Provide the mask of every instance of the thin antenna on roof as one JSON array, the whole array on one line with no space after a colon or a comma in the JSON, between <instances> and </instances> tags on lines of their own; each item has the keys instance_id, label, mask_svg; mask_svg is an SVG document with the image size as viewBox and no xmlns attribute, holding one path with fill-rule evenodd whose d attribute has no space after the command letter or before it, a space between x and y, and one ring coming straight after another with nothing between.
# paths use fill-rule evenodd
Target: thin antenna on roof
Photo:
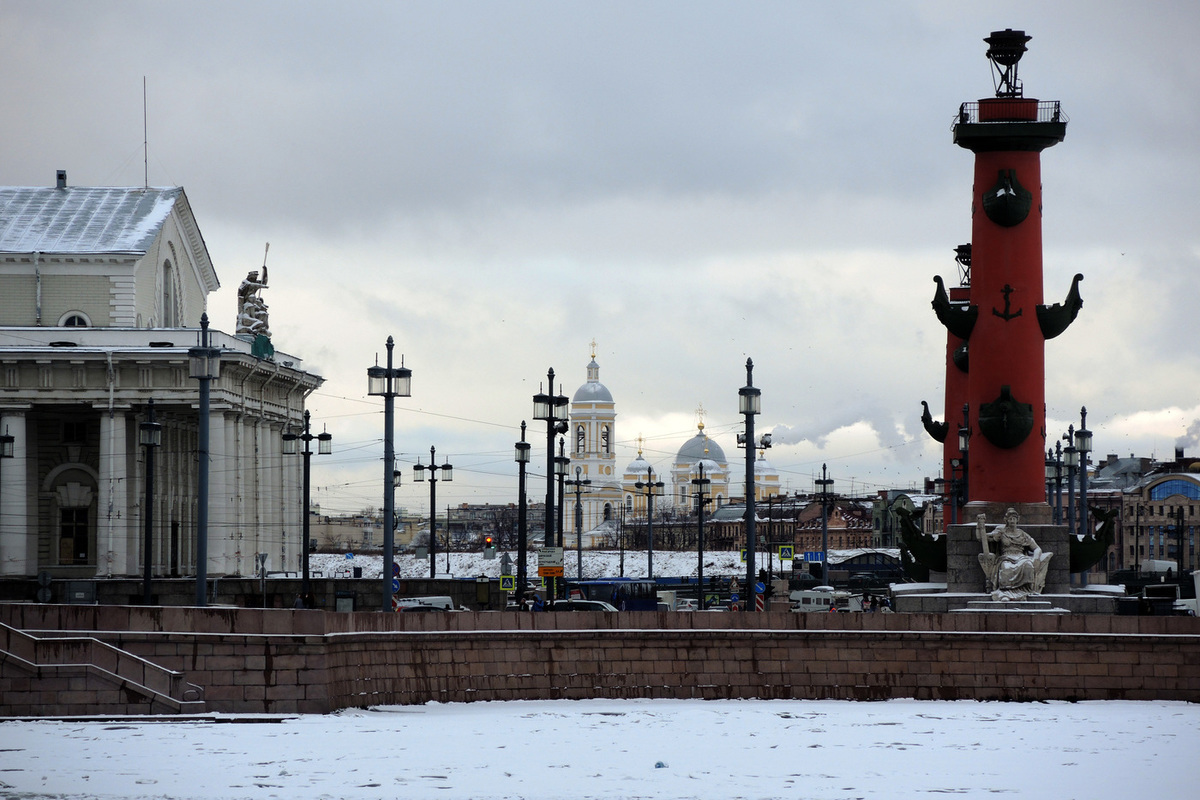
<instances>
[{"instance_id":1,"label":"thin antenna on roof","mask_svg":"<svg viewBox=\"0 0 1200 800\"><path fill-rule=\"evenodd\" d=\"M146 77L143 75L143 117L144 139L144 188L148 190L148 136L147 113L147 102Z\"/></svg>"},{"instance_id":2,"label":"thin antenna on roof","mask_svg":"<svg viewBox=\"0 0 1200 800\"><path fill-rule=\"evenodd\" d=\"M267 255L269 251L269 242L266 242L266 246L265 246L263 263L262 268L262 283L265 285L267 282Z\"/></svg>"}]
</instances>

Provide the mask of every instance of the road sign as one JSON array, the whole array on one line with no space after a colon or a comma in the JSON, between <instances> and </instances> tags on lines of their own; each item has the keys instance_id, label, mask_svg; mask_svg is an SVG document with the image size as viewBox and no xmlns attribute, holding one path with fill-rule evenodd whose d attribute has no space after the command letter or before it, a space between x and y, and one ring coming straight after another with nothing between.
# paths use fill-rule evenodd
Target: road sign
<instances>
[{"instance_id":1,"label":"road sign","mask_svg":"<svg viewBox=\"0 0 1200 800\"><path fill-rule=\"evenodd\" d=\"M761 582L756 582L754 589L756 594L760 595L764 593L766 588L763 582L759 581Z\"/></svg>"},{"instance_id":2,"label":"road sign","mask_svg":"<svg viewBox=\"0 0 1200 800\"><path fill-rule=\"evenodd\" d=\"M514 592L516 589L516 577L513 575L502 575L500 578L500 587L501 591Z\"/></svg>"},{"instance_id":3,"label":"road sign","mask_svg":"<svg viewBox=\"0 0 1200 800\"><path fill-rule=\"evenodd\" d=\"M394 577L391 584L393 593L398 592L400 588L400 581L398 577Z\"/></svg>"},{"instance_id":4,"label":"road sign","mask_svg":"<svg viewBox=\"0 0 1200 800\"><path fill-rule=\"evenodd\" d=\"M344 555L347 560L351 560L355 558L353 552L348 552Z\"/></svg>"},{"instance_id":5,"label":"road sign","mask_svg":"<svg viewBox=\"0 0 1200 800\"><path fill-rule=\"evenodd\" d=\"M747 548L741 548L739 552L740 563L746 563L747 559Z\"/></svg>"},{"instance_id":6,"label":"road sign","mask_svg":"<svg viewBox=\"0 0 1200 800\"><path fill-rule=\"evenodd\" d=\"M539 565L538 570L538 576L542 578L552 577L555 578L560 578L564 577L564 568L562 565L556 566L543 566Z\"/></svg>"},{"instance_id":7,"label":"road sign","mask_svg":"<svg viewBox=\"0 0 1200 800\"><path fill-rule=\"evenodd\" d=\"M706 606L715 606L719 604L720 600L719 595L715 594L710 594L705 597L705 602Z\"/></svg>"},{"instance_id":8,"label":"road sign","mask_svg":"<svg viewBox=\"0 0 1200 800\"><path fill-rule=\"evenodd\" d=\"M781 560L790 560L794 558L794 545L780 545L778 549L778 554Z\"/></svg>"},{"instance_id":9,"label":"road sign","mask_svg":"<svg viewBox=\"0 0 1200 800\"><path fill-rule=\"evenodd\" d=\"M804 554L804 562L823 562L822 553L821 551L806 551Z\"/></svg>"},{"instance_id":10,"label":"road sign","mask_svg":"<svg viewBox=\"0 0 1200 800\"><path fill-rule=\"evenodd\" d=\"M755 603L755 608L758 613L764 611L765 606L765 602L763 594L756 594Z\"/></svg>"},{"instance_id":11,"label":"road sign","mask_svg":"<svg viewBox=\"0 0 1200 800\"><path fill-rule=\"evenodd\" d=\"M733 603L737 603L739 599L739 595L735 593L730 595L730 602Z\"/></svg>"},{"instance_id":12,"label":"road sign","mask_svg":"<svg viewBox=\"0 0 1200 800\"><path fill-rule=\"evenodd\" d=\"M400 569L399 565L395 562L393 562L392 567L392 573L394 577L399 577L400 573Z\"/></svg>"}]
</instances>

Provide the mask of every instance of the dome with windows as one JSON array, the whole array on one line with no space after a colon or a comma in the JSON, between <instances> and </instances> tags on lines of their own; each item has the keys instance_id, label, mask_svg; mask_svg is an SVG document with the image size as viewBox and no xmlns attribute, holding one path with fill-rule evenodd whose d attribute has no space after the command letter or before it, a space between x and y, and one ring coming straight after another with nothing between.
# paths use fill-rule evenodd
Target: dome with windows
<instances>
[{"instance_id":1,"label":"dome with windows","mask_svg":"<svg viewBox=\"0 0 1200 800\"><path fill-rule=\"evenodd\" d=\"M615 402L609 390L598 379L599 367L594 357L588 366L588 381L578 388L572 398L572 403L610 403Z\"/></svg>"}]
</instances>

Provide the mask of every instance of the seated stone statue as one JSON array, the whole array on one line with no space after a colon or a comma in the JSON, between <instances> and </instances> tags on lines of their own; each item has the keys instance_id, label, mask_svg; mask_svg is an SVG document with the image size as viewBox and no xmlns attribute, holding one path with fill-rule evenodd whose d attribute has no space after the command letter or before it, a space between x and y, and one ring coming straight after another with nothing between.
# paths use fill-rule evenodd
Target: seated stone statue
<instances>
[{"instance_id":1,"label":"seated stone statue","mask_svg":"<svg viewBox=\"0 0 1200 800\"><path fill-rule=\"evenodd\" d=\"M983 548L979 560L987 581L987 588L994 600L1019 600L1033 594L1040 594L1044 588L1052 553L1043 553L1036 541L1027 533L1016 526L1020 516L1011 508L1005 513L1005 525L988 533L984 514L977 517L977 532ZM992 543L997 543L998 552L992 552Z\"/></svg>"}]
</instances>

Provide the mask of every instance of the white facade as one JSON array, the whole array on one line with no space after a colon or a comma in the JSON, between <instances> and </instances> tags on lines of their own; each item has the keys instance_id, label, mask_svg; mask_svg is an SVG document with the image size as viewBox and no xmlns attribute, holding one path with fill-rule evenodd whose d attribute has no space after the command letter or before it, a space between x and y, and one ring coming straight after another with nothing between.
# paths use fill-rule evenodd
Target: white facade
<instances>
[{"instance_id":1,"label":"white facade","mask_svg":"<svg viewBox=\"0 0 1200 800\"><path fill-rule=\"evenodd\" d=\"M567 450L571 461L569 479L575 480L575 467L581 468L580 477L592 481L581 497L583 519L582 530L586 532L596 528L606 521L619 519L621 511L621 476L616 469L615 442L615 404L610 392L599 380L599 369L594 352L587 368L587 381L573 394L568 417L570 426L567 435ZM564 541L574 533L574 501L571 497L567 504L567 513L564 517Z\"/></svg>"},{"instance_id":2,"label":"white facade","mask_svg":"<svg viewBox=\"0 0 1200 800\"><path fill-rule=\"evenodd\" d=\"M142 574L146 511L152 509L152 572L159 577L196 574L198 382L190 378L187 350L199 344L198 325L207 294L218 287L217 277L182 189L99 189L66 187L62 178L58 188L0 188L0 431L14 437L14 457L0 462L0 577L38 575L86 578ZM222 371L210 389L208 575L253 574L256 553L266 553L271 570L297 570L300 558L302 457L282 455L281 434L301 425L305 399L322 381L301 369L299 359L277 353L273 359L256 357L247 339L212 331L211 345L222 350ZM146 504L145 450L137 437L151 400L163 429L162 446L155 449L154 493Z\"/></svg>"}]
</instances>

